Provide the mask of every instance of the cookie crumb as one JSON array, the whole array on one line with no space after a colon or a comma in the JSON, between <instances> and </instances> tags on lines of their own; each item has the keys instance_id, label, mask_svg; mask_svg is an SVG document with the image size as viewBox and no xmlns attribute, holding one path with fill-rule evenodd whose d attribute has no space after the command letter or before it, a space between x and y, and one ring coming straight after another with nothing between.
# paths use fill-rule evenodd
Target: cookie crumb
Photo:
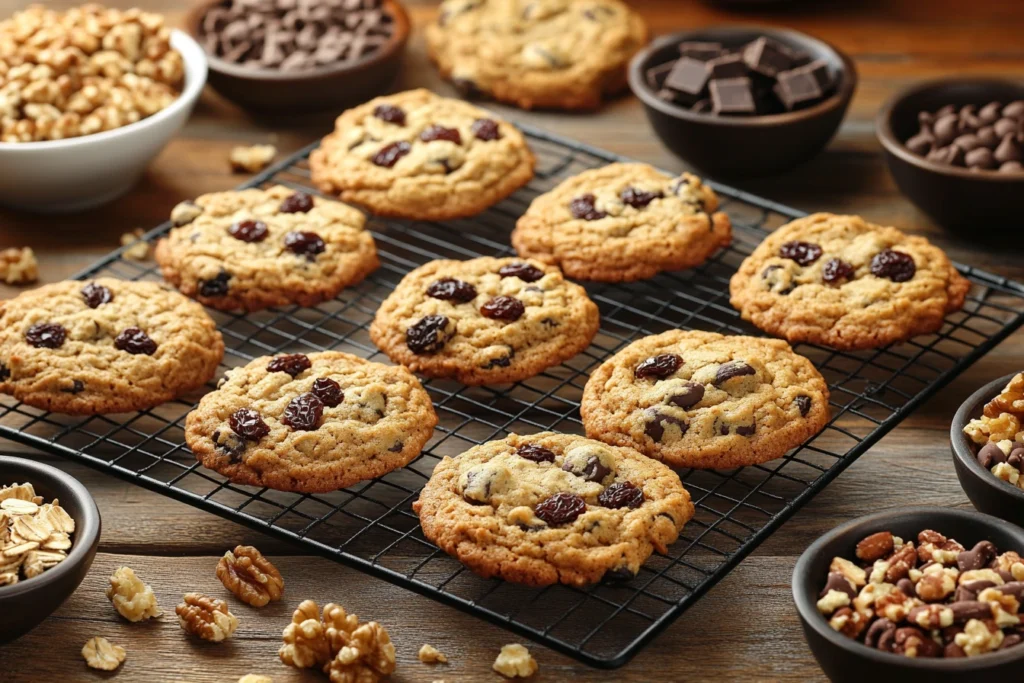
<instances>
[{"instance_id":1,"label":"cookie crumb","mask_svg":"<svg viewBox=\"0 0 1024 683\"><path fill-rule=\"evenodd\" d=\"M148 242L141 240L144 232L141 228L136 228L135 230L122 234L120 241L121 245L127 247L122 253L123 257L135 261L143 261L148 260L150 252L150 246Z\"/></svg>"},{"instance_id":2,"label":"cookie crumb","mask_svg":"<svg viewBox=\"0 0 1024 683\"><path fill-rule=\"evenodd\" d=\"M277 153L276 147L272 145L255 145L251 146L236 146L231 150L229 158L233 173L256 173L265 169L273 160Z\"/></svg>"},{"instance_id":3,"label":"cookie crumb","mask_svg":"<svg viewBox=\"0 0 1024 683\"><path fill-rule=\"evenodd\" d=\"M93 637L83 646L81 653L87 664L91 668L106 671L116 670L125 660L126 652L123 647L111 644L108 640L102 637Z\"/></svg>"},{"instance_id":4,"label":"cookie crumb","mask_svg":"<svg viewBox=\"0 0 1024 683\"><path fill-rule=\"evenodd\" d=\"M431 645L427 644L423 644L418 653L419 660L424 663L428 664L439 663L447 663L448 660L446 655Z\"/></svg>"},{"instance_id":5,"label":"cookie crumb","mask_svg":"<svg viewBox=\"0 0 1024 683\"><path fill-rule=\"evenodd\" d=\"M515 643L503 646L492 667L497 672L509 678L522 677L528 677L537 672L538 666L526 647L520 644Z\"/></svg>"},{"instance_id":6,"label":"cookie crumb","mask_svg":"<svg viewBox=\"0 0 1024 683\"><path fill-rule=\"evenodd\" d=\"M32 248L27 247L21 248L10 248L0 251L0 277L6 284L13 285L31 284L38 280L38 264Z\"/></svg>"}]
</instances>

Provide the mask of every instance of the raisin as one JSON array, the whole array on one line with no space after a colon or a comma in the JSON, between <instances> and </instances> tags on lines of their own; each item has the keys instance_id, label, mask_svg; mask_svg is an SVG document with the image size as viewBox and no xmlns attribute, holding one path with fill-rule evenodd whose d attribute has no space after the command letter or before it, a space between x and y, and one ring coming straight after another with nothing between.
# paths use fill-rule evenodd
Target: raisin
<instances>
[{"instance_id":1,"label":"raisin","mask_svg":"<svg viewBox=\"0 0 1024 683\"><path fill-rule=\"evenodd\" d=\"M313 197L305 192L297 191L283 200L279 208L280 213L306 213L312 210L315 206Z\"/></svg>"},{"instance_id":2,"label":"raisin","mask_svg":"<svg viewBox=\"0 0 1024 683\"><path fill-rule=\"evenodd\" d=\"M327 407L335 407L341 403L344 398L344 394L339 384L334 380L327 378L317 378L312 385L311 392Z\"/></svg>"},{"instance_id":3,"label":"raisin","mask_svg":"<svg viewBox=\"0 0 1024 683\"><path fill-rule=\"evenodd\" d=\"M717 387L729 379L740 376L755 375L756 373L755 369L744 361L730 361L719 366L716 372L714 383Z\"/></svg>"},{"instance_id":4,"label":"raisin","mask_svg":"<svg viewBox=\"0 0 1024 683\"><path fill-rule=\"evenodd\" d=\"M481 98L485 93L475 81L467 78L453 78L451 82L454 87L466 98Z\"/></svg>"},{"instance_id":5,"label":"raisin","mask_svg":"<svg viewBox=\"0 0 1024 683\"><path fill-rule=\"evenodd\" d=\"M431 125L420 134L419 139L424 142L439 141L448 141L461 146L461 133L456 129L448 128L438 125Z\"/></svg>"},{"instance_id":6,"label":"raisin","mask_svg":"<svg viewBox=\"0 0 1024 683\"><path fill-rule=\"evenodd\" d=\"M394 453L400 453L404 448L404 442L400 441L396 441L388 450Z\"/></svg>"},{"instance_id":7,"label":"raisin","mask_svg":"<svg viewBox=\"0 0 1024 683\"><path fill-rule=\"evenodd\" d=\"M376 165L387 168L392 168L398 161L402 157L408 154L411 150L411 144L405 141L400 141L391 143L382 148L372 157L371 162Z\"/></svg>"},{"instance_id":8,"label":"raisin","mask_svg":"<svg viewBox=\"0 0 1024 683\"><path fill-rule=\"evenodd\" d=\"M672 394L667 398L668 402L673 404L683 409L687 409L697 404L703 399L705 392L705 387L701 384L694 382L686 382L677 393Z\"/></svg>"},{"instance_id":9,"label":"raisin","mask_svg":"<svg viewBox=\"0 0 1024 683\"><path fill-rule=\"evenodd\" d=\"M209 280L201 280L199 284L199 295L207 297L225 296L229 290L228 285L231 275L223 270L214 278Z\"/></svg>"},{"instance_id":10,"label":"raisin","mask_svg":"<svg viewBox=\"0 0 1024 683\"><path fill-rule=\"evenodd\" d=\"M149 337L144 331L137 327L132 326L125 329L115 338L114 343L115 348L122 350L134 355L142 354L145 355L153 355L157 348L156 342Z\"/></svg>"},{"instance_id":11,"label":"raisin","mask_svg":"<svg viewBox=\"0 0 1024 683\"><path fill-rule=\"evenodd\" d=\"M9 367L4 363L0 363L0 381L5 381L11 377L11 372Z\"/></svg>"},{"instance_id":12,"label":"raisin","mask_svg":"<svg viewBox=\"0 0 1024 683\"><path fill-rule=\"evenodd\" d=\"M77 394L82 392L85 390L85 386L82 380L74 379L71 386L72 387L60 389L62 393Z\"/></svg>"},{"instance_id":13,"label":"raisin","mask_svg":"<svg viewBox=\"0 0 1024 683\"><path fill-rule=\"evenodd\" d=\"M266 239L268 232L268 227L263 221L247 219L233 223L229 228L228 231L231 236L243 242L252 243L261 242Z\"/></svg>"},{"instance_id":14,"label":"raisin","mask_svg":"<svg viewBox=\"0 0 1024 683\"><path fill-rule=\"evenodd\" d=\"M800 414L805 417L808 414L812 404L811 398L802 394L794 399L794 404L798 407Z\"/></svg>"},{"instance_id":15,"label":"raisin","mask_svg":"<svg viewBox=\"0 0 1024 683\"><path fill-rule=\"evenodd\" d=\"M484 141L500 140L501 136L498 124L494 120L488 119L476 119L471 127L471 131L477 139Z\"/></svg>"},{"instance_id":16,"label":"raisin","mask_svg":"<svg viewBox=\"0 0 1024 683\"><path fill-rule=\"evenodd\" d=\"M496 296L481 306L480 313L487 318L509 321L514 321L519 319L525 312L525 306L521 300L511 296Z\"/></svg>"},{"instance_id":17,"label":"raisin","mask_svg":"<svg viewBox=\"0 0 1024 683\"><path fill-rule=\"evenodd\" d=\"M311 393L305 393L291 400L285 410L282 422L296 430L305 431L311 431L317 429L321 420L324 407L324 403L315 395Z\"/></svg>"},{"instance_id":18,"label":"raisin","mask_svg":"<svg viewBox=\"0 0 1024 683\"><path fill-rule=\"evenodd\" d=\"M228 421L231 429L236 435L243 439L253 441L257 441L268 434L270 430L258 411L251 409L242 408L231 414Z\"/></svg>"},{"instance_id":19,"label":"raisin","mask_svg":"<svg viewBox=\"0 0 1024 683\"><path fill-rule=\"evenodd\" d=\"M451 336L446 332L450 321L446 316L438 315L427 315L406 330L406 344L412 352L419 354L436 352L442 348Z\"/></svg>"},{"instance_id":20,"label":"raisin","mask_svg":"<svg viewBox=\"0 0 1024 683\"><path fill-rule=\"evenodd\" d=\"M113 295L110 289L105 286L94 283L88 283L81 291L83 298L88 306L94 309L103 304L108 303L113 300Z\"/></svg>"},{"instance_id":21,"label":"raisin","mask_svg":"<svg viewBox=\"0 0 1024 683\"><path fill-rule=\"evenodd\" d=\"M683 364L683 359L679 356L675 354L661 354L656 356L648 358L642 362L635 368L634 373L635 377L639 379L663 379L675 373Z\"/></svg>"},{"instance_id":22,"label":"raisin","mask_svg":"<svg viewBox=\"0 0 1024 683\"><path fill-rule=\"evenodd\" d=\"M594 195L589 193L580 196L572 200L569 207L571 213L574 218L590 221L601 219L608 215L604 212L596 209L595 204L596 199Z\"/></svg>"},{"instance_id":23,"label":"raisin","mask_svg":"<svg viewBox=\"0 0 1024 683\"><path fill-rule=\"evenodd\" d=\"M632 570L627 567L622 567L620 568L610 569L605 572L601 579L602 582L612 583L616 583L628 581L633 579L637 576Z\"/></svg>"},{"instance_id":24,"label":"raisin","mask_svg":"<svg viewBox=\"0 0 1024 683\"><path fill-rule=\"evenodd\" d=\"M736 427L735 434L742 436L752 436L756 431L756 424L749 425L741 425Z\"/></svg>"},{"instance_id":25,"label":"raisin","mask_svg":"<svg viewBox=\"0 0 1024 683\"><path fill-rule=\"evenodd\" d=\"M916 272L916 266L912 257L905 253L889 249L885 249L873 257L870 266L872 274L890 279L894 282L904 282L913 278Z\"/></svg>"},{"instance_id":26,"label":"raisin","mask_svg":"<svg viewBox=\"0 0 1024 683\"><path fill-rule=\"evenodd\" d=\"M37 323L28 328L25 334L26 341L34 347L55 349L60 347L64 344L67 334L66 329L61 325L57 323Z\"/></svg>"},{"instance_id":27,"label":"raisin","mask_svg":"<svg viewBox=\"0 0 1024 683\"><path fill-rule=\"evenodd\" d=\"M820 258L822 254L822 249L819 245L812 243L797 241L791 241L783 244L778 252L780 257L792 260L802 266L810 265Z\"/></svg>"},{"instance_id":28,"label":"raisin","mask_svg":"<svg viewBox=\"0 0 1024 683\"><path fill-rule=\"evenodd\" d=\"M389 123L392 123L399 126L404 126L406 122L406 116L404 110L396 106L388 104L382 104L375 107L373 114L375 117Z\"/></svg>"},{"instance_id":29,"label":"raisin","mask_svg":"<svg viewBox=\"0 0 1024 683\"><path fill-rule=\"evenodd\" d=\"M554 462L555 458L555 454L550 450L536 444L526 444L516 449L516 455L537 463L546 462Z\"/></svg>"},{"instance_id":30,"label":"raisin","mask_svg":"<svg viewBox=\"0 0 1024 683\"><path fill-rule=\"evenodd\" d=\"M630 482L617 482L610 485L598 495L598 503L604 507L613 508L620 508L627 507L633 509L640 507L645 499L643 491Z\"/></svg>"},{"instance_id":31,"label":"raisin","mask_svg":"<svg viewBox=\"0 0 1024 683\"><path fill-rule=\"evenodd\" d=\"M829 284L833 284L841 280L853 278L854 270L852 265L838 258L833 258L825 262L822 269L822 277L823 281Z\"/></svg>"},{"instance_id":32,"label":"raisin","mask_svg":"<svg viewBox=\"0 0 1024 683\"><path fill-rule=\"evenodd\" d=\"M311 367L311 362L307 355L301 354L288 354L275 357L267 364L266 369L269 372L284 372L290 375L294 378Z\"/></svg>"},{"instance_id":33,"label":"raisin","mask_svg":"<svg viewBox=\"0 0 1024 683\"><path fill-rule=\"evenodd\" d=\"M324 240L317 233L308 231L290 231L285 235L284 240L285 247L297 255L304 255L311 260L315 255L324 252L326 247Z\"/></svg>"},{"instance_id":34,"label":"raisin","mask_svg":"<svg viewBox=\"0 0 1024 683\"><path fill-rule=\"evenodd\" d=\"M477 297L477 290L472 284L452 278L442 278L430 284L426 291L427 295L436 299L455 301L459 303L465 303L471 301Z\"/></svg>"},{"instance_id":35,"label":"raisin","mask_svg":"<svg viewBox=\"0 0 1024 683\"><path fill-rule=\"evenodd\" d=\"M620 197L623 203L635 208L640 209L647 207L654 199L658 199L664 196L661 191L651 192L644 191L633 187L628 187L621 191Z\"/></svg>"},{"instance_id":36,"label":"raisin","mask_svg":"<svg viewBox=\"0 0 1024 683\"><path fill-rule=\"evenodd\" d=\"M525 282L534 282L540 279L544 276L544 272L538 268L527 263L518 262L504 265L497 271L502 278L509 277L516 277Z\"/></svg>"},{"instance_id":37,"label":"raisin","mask_svg":"<svg viewBox=\"0 0 1024 683\"><path fill-rule=\"evenodd\" d=\"M534 512L537 517L552 526L568 524L576 520L586 509L586 502L577 495L565 492L559 492L542 501L536 505Z\"/></svg>"},{"instance_id":38,"label":"raisin","mask_svg":"<svg viewBox=\"0 0 1024 683\"><path fill-rule=\"evenodd\" d=\"M565 471L580 477L589 482L601 482L612 470L601 462L600 458L596 456L591 456L587 460L582 470L576 470L571 463L567 462L561 468Z\"/></svg>"},{"instance_id":39,"label":"raisin","mask_svg":"<svg viewBox=\"0 0 1024 683\"><path fill-rule=\"evenodd\" d=\"M688 429L688 423L673 416L663 413L654 409L649 409L646 413L648 421L645 427L645 434L657 442L660 442L664 436L665 430L665 426L674 424L679 427L681 434L685 434Z\"/></svg>"}]
</instances>

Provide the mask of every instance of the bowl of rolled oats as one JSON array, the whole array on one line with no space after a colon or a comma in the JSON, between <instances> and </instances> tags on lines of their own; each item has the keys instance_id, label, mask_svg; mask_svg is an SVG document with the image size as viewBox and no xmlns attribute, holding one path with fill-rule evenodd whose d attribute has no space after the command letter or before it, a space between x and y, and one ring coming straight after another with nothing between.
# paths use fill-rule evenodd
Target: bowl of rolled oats
<instances>
[{"instance_id":1,"label":"bowl of rolled oats","mask_svg":"<svg viewBox=\"0 0 1024 683\"><path fill-rule=\"evenodd\" d=\"M152 160L185 123L206 82L207 62L201 47L186 33L168 28L162 16L135 9L118 10L91 4L59 12L36 4L0 22L0 168L17 170L0 174L0 205L37 212L71 212L103 204L130 190Z\"/></svg>"},{"instance_id":2,"label":"bowl of rolled oats","mask_svg":"<svg viewBox=\"0 0 1024 683\"><path fill-rule=\"evenodd\" d=\"M92 497L80 482L57 468L22 458L0 456L0 615L0 643L12 641L31 630L57 609L76 590L91 566L99 541L101 526L99 511Z\"/></svg>"},{"instance_id":3,"label":"bowl of rolled oats","mask_svg":"<svg viewBox=\"0 0 1024 683\"><path fill-rule=\"evenodd\" d=\"M963 403L952 420L950 437L955 469L961 485L968 497L977 509L1019 525L1024 525L1024 371L997 379L980 388Z\"/></svg>"}]
</instances>

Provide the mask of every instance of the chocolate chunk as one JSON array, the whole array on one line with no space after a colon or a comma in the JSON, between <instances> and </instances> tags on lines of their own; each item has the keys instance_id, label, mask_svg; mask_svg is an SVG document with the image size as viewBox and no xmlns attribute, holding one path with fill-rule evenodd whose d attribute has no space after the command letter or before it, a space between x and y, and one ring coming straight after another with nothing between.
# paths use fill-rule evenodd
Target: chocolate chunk
<instances>
[{"instance_id":1,"label":"chocolate chunk","mask_svg":"<svg viewBox=\"0 0 1024 683\"><path fill-rule=\"evenodd\" d=\"M980 464L986 469L990 469L996 465L1007 461L1007 456L999 446L995 443L988 443L979 450L977 457Z\"/></svg>"},{"instance_id":2,"label":"chocolate chunk","mask_svg":"<svg viewBox=\"0 0 1024 683\"><path fill-rule=\"evenodd\" d=\"M818 597L823 597L833 590L845 593L851 598L857 597L857 592L856 588L850 580L843 574L839 572L829 572L826 583Z\"/></svg>"},{"instance_id":3,"label":"chocolate chunk","mask_svg":"<svg viewBox=\"0 0 1024 683\"><path fill-rule=\"evenodd\" d=\"M756 370L747 363L741 360L733 360L720 365L717 370L714 382L715 386L720 386L727 381L735 377L756 375Z\"/></svg>"},{"instance_id":4,"label":"chocolate chunk","mask_svg":"<svg viewBox=\"0 0 1024 683\"><path fill-rule=\"evenodd\" d=\"M648 68L645 72L645 82L651 90L657 91L662 89L665 79L674 66L677 60L673 60Z\"/></svg>"},{"instance_id":5,"label":"chocolate chunk","mask_svg":"<svg viewBox=\"0 0 1024 683\"><path fill-rule=\"evenodd\" d=\"M720 56L707 62L706 66L710 78L721 79L729 78L744 77L748 75L748 68L742 55L733 53Z\"/></svg>"},{"instance_id":6,"label":"chocolate chunk","mask_svg":"<svg viewBox=\"0 0 1024 683\"><path fill-rule=\"evenodd\" d=\"M611 473L611 469L602 463L599 457L595 456L591 456L586 461L581 470L576 469L571 462L565 462L562 467L562 470L580 477L589 482L601 482Z\"/></svg>"},{"instance_id":7,"label":"chocolate chunk","mask_svg":"<svg viewBox=\"0 0 1024 683\"><path fill-rule=\"evenodd\" d=\"M664 80L664 87L689 96L695 101L706 86L708 79L708 69L706 64L702 61L688 57L681 57L675 64Z\"/></svg>"},{"instance_id":8,"label":"chocolate chunk","mask_svg":"<svg viewBox=\"0 0 1024 683\"><path fill-rule=\"evenodd\" d=\"M813 74L802 69L796 69L779 73L777 82L772 89L786 108L791 111L818 101L822 99L824 92L817 79Z\"/></svg>"},{"instance_id":9,"label":"chocolate chunk","mask_svg":"<svg viewBox=\"0 0 1024 683\"><path fill-rule=\"evenodd\" d=\"M716 114L757 114L757 108L754 98L751 79L746 77L727 79L712 79L708 84L712 106L712 111Z\"/></svg>"},{"instance_id":10,"label":"chocolate chunk","mask_svg":"<svg viewBox=\"0 0 1024 683\"><path fill-rule=\"evenodd\" d=\"M1024 100L1017 100L1006 105L1002 111L1002 116L1010 118L1020 118L1024 117Z\"/></svg>"},{"instance_id":11,"label":"chocolate chunk","mask_svg":"<svg viewBox=\"0 0 1024 683\"><path fill-rule=\"evenodd\" d=\"M678 45L679 54L684 57L687 57L703 61L709 61L719 56L724 52L723 45L717 42L685 41Z\"/></svg>"},{"instance_id":12,"label":"chocolate chunk","mask_svg":"<svg viewBox=\"0 0 1024 683\"><path fill-rule=\"evenodd\" d=\"M687 409L696 405L702 400L705 394L705 387L701 384L694 382L687 382L682 385L678 391L668 396L666 401L683 409Z\"/></svg>"},{"instance_id":13,"label":"chocolate chunk","mask_svg":"<svg viewBox=\"0 0 1024 683\"><path fill-rule=\"evenodd\" d=\"M711 113L713 107L710 98L704 98L694 103L690 110L696 113Z\"/></svg>"},{"instance_id":14,"label":"chocolate chunk","mask_svg":"<svg viewBox=\"0 0 1024 683\"><path fill-rule=\"evenodd\" d=\"M659 411L653 407L645 411L646 424L645 425L645 434L656 442L662 442L667 426L676 425L679 429L682 436L688 431L688 423L673 416Z\"/></svg>"},{"instance_id":15,"label":"chocolate chunk","mask_svg":"<svg viewBox=\"0 0 1024 683\"><path fill-rule=\"evenodd\" d=\"M774 77L781 72L791 68L793 63L790 51L772 39L762 36L743 48L743 57L750 69L768 77Z\"/></svg>"}]
</instances>

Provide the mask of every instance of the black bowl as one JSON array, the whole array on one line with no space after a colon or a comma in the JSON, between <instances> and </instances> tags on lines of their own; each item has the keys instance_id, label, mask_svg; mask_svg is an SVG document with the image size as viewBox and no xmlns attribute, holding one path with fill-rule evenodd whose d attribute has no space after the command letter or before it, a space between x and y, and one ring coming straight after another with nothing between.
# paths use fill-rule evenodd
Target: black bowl
<instances>
[{"instance_id":1,"label":"black bowl","mask_svg":"<svg viewBox=\"0 0 1024 683\"><path fill-rule=\"evenodd\" d=\"M1024 98L1024 84L994 79L968 78L931 80L894 96L879 112L876 121L876 134L883 147L890 172L901 192L937 223L946 227L969 229L973 236L986 230L1001 233L1020 224L1021 199L1024 195L1024 173L1001 173L994 171L977 171L935 163L911 152L903 144L919 130L917 116L920 111L934 112L945 105L985 104L993 100L1007 102Z\"/></svg>"},{"instance_id":2,"label":"black bowl","mask_svg":"<svg viewBox=\"0 0 1024 683\"><path fill-rule=\"evenodd\" d=\"M708 28L662 36L632 58L628 73L630 87L643 104L648 118L657 135L670 150L699 169L721 176L752 176L767 175L791 168L813 157L825 147L841 123L857 85L857 72L851 59L832 45L797 31L759 27L728 27ZM648 66L663 63L678 54L676 46L684 40L721 42L727 46L740 46L763 35L806 52L816 59L824 59L839 80L835 93L823 102L808 108L786 113L761 116L718 116L693 112L659 98L646 82L645 73Z\"/></svg>"},{"instance_id":3,"label":"black bowl","mask_svg":"<svg viewBox=\"0 0 1024 683\"><path fill-rule=\"evenodd\" d=\"M829 565L834 555L852 559L858 541L875 532L887 530L905 539L915 539L921 530L933 529L958 541L969 548L981 540L989 540L1002 551L1013 550L1024 553L1024 530L999 519L973 511L936 507L906 507L864 516L839 526L812 543L797 561L792 577L792 590L806 639L814 656L831 681L842 683L907 683L911 681L926 681L930 683L969 683L984 680L1018 680L1024 667L1024 645L974 657L950 659L911 658L870 648L833 630L816 608L819 593L825 583Z\"/></svg>"},{"instance_id":4,"label":"black bowl","mask_svg":"<svg viewBox=\"0 0 1024 683\"><path fill-rule=\"evenodd\" d=\"M92 564L99 542L101 523L99 511L92 497L83 485L71 476L53 467L21 458L0 456L0 484L32 483L37 493L48 502L57 497L61 505L75 521L76 529L72 537L73 544L66 560L38 576L13 585L0 588L0 643L12 641L28 632L59 608L81 583Z\"/></svg>"},{"instance_id":5,"label":"black bowl","mask_svg":"<svg viewBox=\"0 0 1024 683\"><path fill-rule=\"evenodd\" d=\"M961 486L974 506L981 511L1024 527L1024 491L1011 484L1000 479L987 470L978 462L974 444L962 430L970 420L981 416L984 405L1000 392L1017 372L984 385L967 399L958 410L951 423L950 440L955 469Z\"/></svg>"}]
</instances>

